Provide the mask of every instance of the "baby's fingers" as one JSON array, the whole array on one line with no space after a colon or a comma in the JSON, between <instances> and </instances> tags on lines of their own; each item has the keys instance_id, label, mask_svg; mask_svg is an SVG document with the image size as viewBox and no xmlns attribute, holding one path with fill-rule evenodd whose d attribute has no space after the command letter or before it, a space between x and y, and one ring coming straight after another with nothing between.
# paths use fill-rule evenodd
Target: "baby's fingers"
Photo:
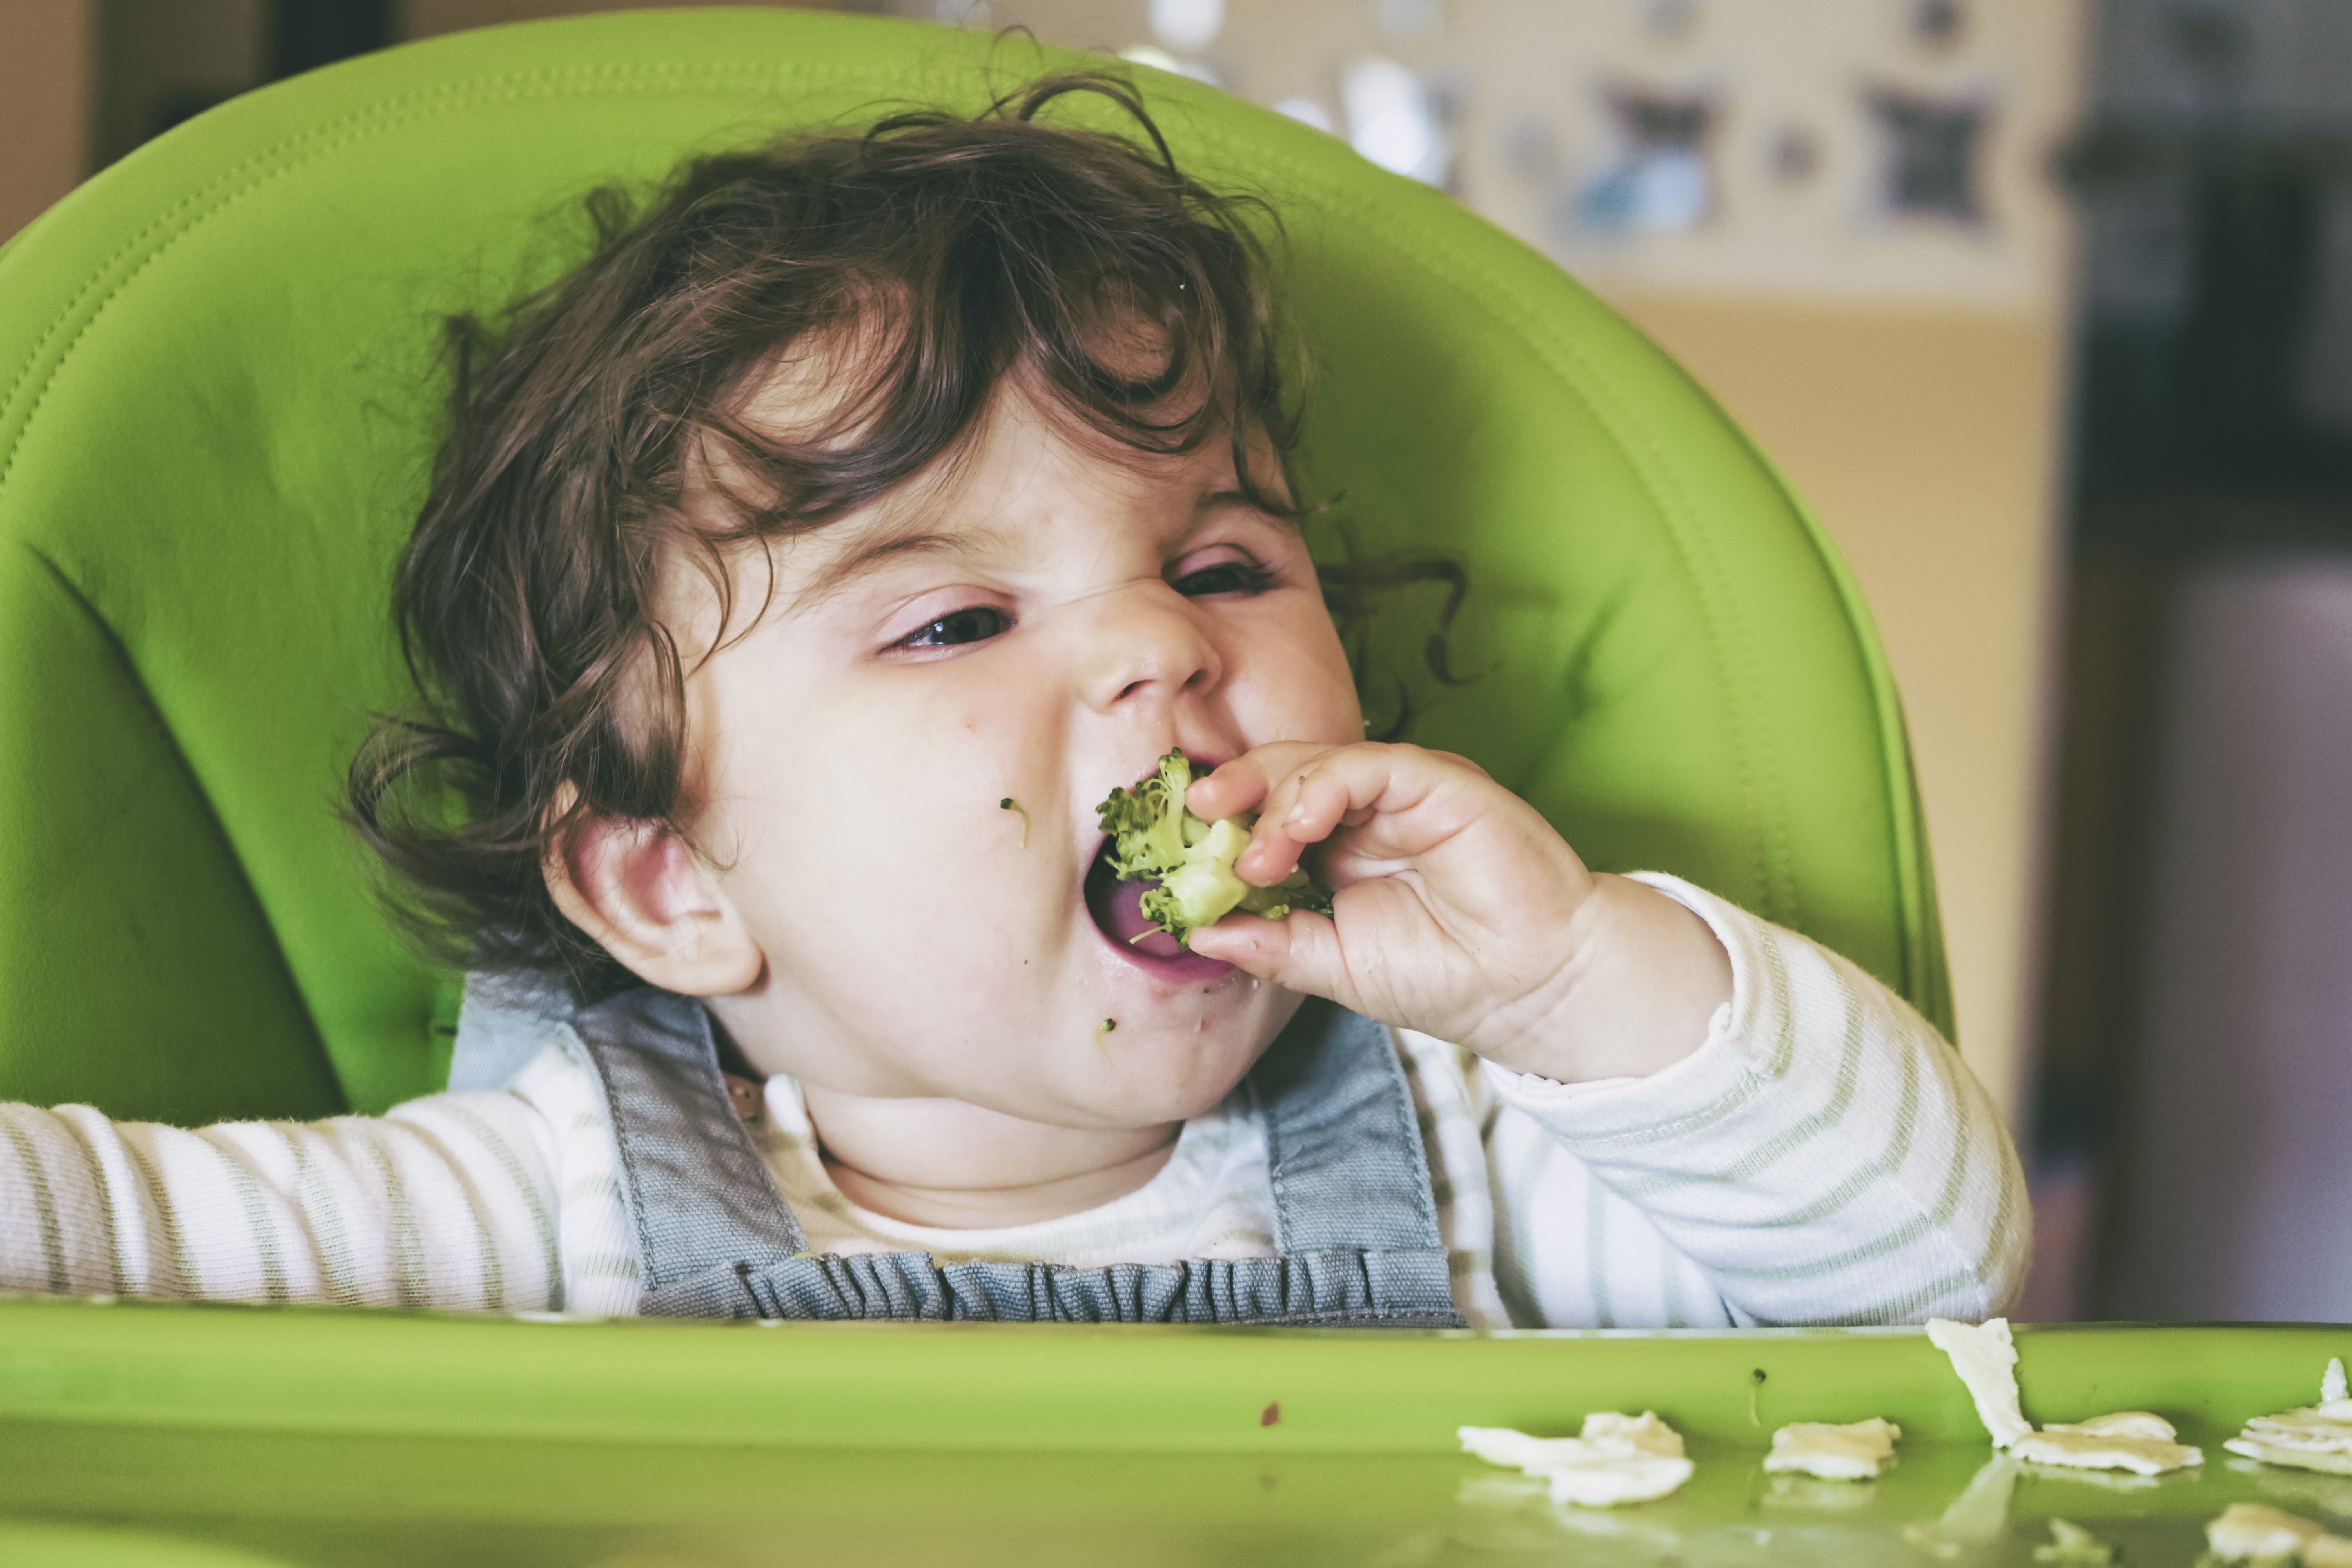
<instances>
[{"instance_id":1,"label":"baby's fingers","mask_svg":"<svg viewBox=\"0 0 2352 1568\"><path fill-rule=\"evenodd\" d=\"M1305 911L1295 911L1280 922L1241 914L1230 915L1213 926L1192 930L1188 943L1193 953L1230 963L1257 978L1295 991L1326 996L1353 1008L1358 1001L1341 953L1337 929L1329 918Z\"/></svg>"},{"instance_id":2,"label":"baby's fingers","mask_svg":"<svg viewBox=\"0 0 2352 1568\"><path fill-rule=\"evenodd\" d=\"M1458 759L1411 746L1365 743L1323 751L1283 773L1267 793L1252 842L1235 867L1244 879L1263 883L1286 876L1305 846L1327 839L1341 826L1402 823L1411 813L1425 819L1401 832L1376 827L1359 837L1358 849L1377 858L1407 858L1430 847L1455 826L1454 814L1422 811L1434 800L1458 793L1453 786L1486 777Z\"/></svg>"},{"instance_id":3,"label":"baby's fingers","mask_svg":"<svg viewBox=\"0 0 2352 1568\"><path fill-rule=\"evenodd\" d=\"M1281 742L1258 745L1191 784L1185 803L1193 813L1211 822L1261 809L1270 792L1286 774L1332 747L1310 742Z\"/></svg>"}]
</instances>

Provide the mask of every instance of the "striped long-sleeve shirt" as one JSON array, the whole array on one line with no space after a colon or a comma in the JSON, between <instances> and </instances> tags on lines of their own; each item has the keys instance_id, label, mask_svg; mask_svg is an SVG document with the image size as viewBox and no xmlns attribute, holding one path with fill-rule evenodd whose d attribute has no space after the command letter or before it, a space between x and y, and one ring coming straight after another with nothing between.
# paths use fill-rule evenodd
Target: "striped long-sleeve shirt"
<instances>
[{"instance_id":1,"label":"striped long-sleeve shirt","mask_svg":"<svg viewBox=\"0 0 2352 1568\"><path fill-rule=\"evenodd\" d=\"M2022 1282L2029 1225L2021 1169L1993 1108L1953 1050L1902 1001L1846 961L1673 879L1643 878L1705 918L1731 955L1735 988L1697 1052L1650 1077L1568 1086L1504 1071L1409 1030L1393 1035L1415 1097L1458 1306L1474 1326L1679 1326L1979 1318L2003 1310ZM377 1118L225 1124L197 1131L110 1121L89 1108L0 1106L0 1289L620 1314L635 1311L642 1279L611 1127L585 1057L558 1038L504 1090L432 1095ZM942 1257L1040 1259L1080 1266L1272 1254L1273 1221L1263 1127L1245 1092L1186 1125L1168 1165L1139 1192L1083 1214L993 1231L940 1230L894 1220L851 1205L827 1178L795 1084L778 1078L751 1129L777 1186L819 1251L930 1250Z\"/></svg>"}]
</instances>

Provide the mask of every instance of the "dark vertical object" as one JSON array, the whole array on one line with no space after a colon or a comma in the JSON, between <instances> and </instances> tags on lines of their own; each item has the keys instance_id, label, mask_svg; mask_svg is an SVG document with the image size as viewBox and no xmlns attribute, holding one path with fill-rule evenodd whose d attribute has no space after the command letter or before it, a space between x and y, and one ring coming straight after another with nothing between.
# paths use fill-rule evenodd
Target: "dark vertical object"
<instances>
[{"instance_id":1,"label":"dark vertical object","mask_svg":"<svg viewBox=\"0 0 2352 1568\"><path fill-rule=\"evenodd\" d=\"M2200 170L2190 193L2196 244L2196 290L2180 341L2180 373L2176 384L2185 399L2184 426L2229 468L2294 445L2303 431L2295 394L2309 314L2315 302L2323 238L2318 173L2286 159L2248 159L2242 164Z\"/></svg>"},{"instance_id":2,"label":"dark vertical object","mask_svg":"<svg viewBox=\"0 0 2352 1568\"><path fill-rule=\"evenodd\" d=\"M273 15L271 77L278 79L384 47L391 42L391 0L277 0Z\"/></svg>"},{"instance_id":3,"label":"dark vertical object","mask_svg":"<svg viewBox=\"0 0 2352 1568\"><path fill-rule=\"evenodd\" d=\"M2163 632L2176 568L2126 551L2078 552L2071 574L2059 742L2061 753L2031 1155L2041 1171L2073 1172L2090 1184L2090 1201L2112 1216L2122 1195L2115 1180L2126 1152L2119 1138L2137 1037L2154 813ZM2096 1243L2092 1256L2073 1259L2073 1309L2095 1306L2108 1259ZM2116 1233L2111 1222L2098 1227L2108 1241Z\"/></svg>"}]
</instances>

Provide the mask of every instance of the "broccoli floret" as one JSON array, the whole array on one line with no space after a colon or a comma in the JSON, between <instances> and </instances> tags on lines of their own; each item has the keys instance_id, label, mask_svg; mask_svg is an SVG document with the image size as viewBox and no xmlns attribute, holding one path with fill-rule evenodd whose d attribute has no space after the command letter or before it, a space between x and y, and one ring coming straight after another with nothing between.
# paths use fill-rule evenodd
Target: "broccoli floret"
<instances>
[{"instance_id":1,"label":"broccoli floret","mask_svg":"<svg viewBox=\"0 0 2352 1568\"><path fill-rule=\"evenodd\" d=\"M1181 866L1186 859L1183 796L1191 780L1191 768L1181 750L1173 750L1161 759L1157 772L1130 790L1115 788L1097 810L1101 829L1114 836L1110 861L1121 880L1157 879Z\"/></svg>"},{"instance_id":2,"label":"broccoli floret","mask_svg":"<svg viewBox=\"0 0 2352 1568\"><path fill-rule=\"evenodd\" d=\"M1188 760L1176 749L1161 759L1157 772L1131 789L1114 789L1098 809L1099 825L1113 837L1108 858L1120 880L1151 880L1161 884L1143 895L1141 910L1168 934L1185 943L1192 928L1212 924L1236 908L1278 921L1295 908L1329 913L1331 899L1299 868L1275 888L1255 888L1239 879L1233 867L1248 840L1254 814L1211 824L1185 810L1182 802L1192 776Z\"/></svg>"}]
</instances>

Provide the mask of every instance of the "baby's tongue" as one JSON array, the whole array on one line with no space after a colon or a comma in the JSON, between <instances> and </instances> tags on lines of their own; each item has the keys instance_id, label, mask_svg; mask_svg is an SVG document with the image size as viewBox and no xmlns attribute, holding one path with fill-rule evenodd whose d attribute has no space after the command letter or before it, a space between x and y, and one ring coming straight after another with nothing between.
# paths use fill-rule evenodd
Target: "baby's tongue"
<instances>
[{"instance_id":1,"label":"baby's tongue","mask_svg":"<svg viewBox=\"0 0 2352 1568\"><path fill-rule=\"evenodd\" d=\"M1119 881L1106 859L1098 860L1089 876L1087 890L1089 910L1095 920L1113 939L1138 952L1156 958L1173 958L1188 950L1160 929L1141 910L1141 899L1152 884L1142 881Z\"/></svg>"},{"instance_id":2,"label":"baby's tongue","mask_svg":"<svg viewBox=\"0 0 2352 1568\"><path fill-rule=\"evenodd\" d=\"M1100 929L1132 952L1155 959L1178 963L1186 967L1213 965L1221 972L1231 966L1196 955L1157 926L1141 910L1141 899L1153 884L1145 881L1118 881L1107 858L1098 859L1089 873L1086 891L1089 911Z\"/></svg>"}]
</instances>

